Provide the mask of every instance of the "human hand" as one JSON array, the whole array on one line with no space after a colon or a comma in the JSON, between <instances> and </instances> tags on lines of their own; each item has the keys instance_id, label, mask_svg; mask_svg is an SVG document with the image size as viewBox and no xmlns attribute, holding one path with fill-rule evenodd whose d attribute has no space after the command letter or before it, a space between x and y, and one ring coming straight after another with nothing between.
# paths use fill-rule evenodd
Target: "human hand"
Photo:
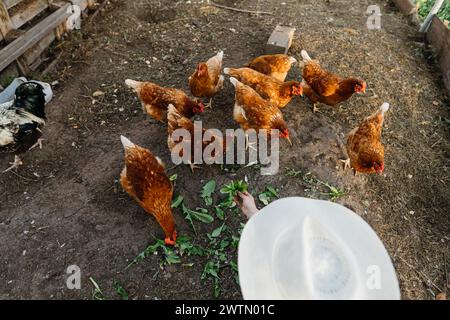
<instances>
[{"instance_id":1,"label":"human hand","mask_svg":"<svg viewBox=\"0 0 450 320\"><path fill-rule=\"evenodd\" d=\"M248 192L238 192L236 197L235 195L234 200L236 204L241 210L244 215L249 219L255 214L259 211L256 206L255 201L252 195Z\"/></svg>"}]
</instances>

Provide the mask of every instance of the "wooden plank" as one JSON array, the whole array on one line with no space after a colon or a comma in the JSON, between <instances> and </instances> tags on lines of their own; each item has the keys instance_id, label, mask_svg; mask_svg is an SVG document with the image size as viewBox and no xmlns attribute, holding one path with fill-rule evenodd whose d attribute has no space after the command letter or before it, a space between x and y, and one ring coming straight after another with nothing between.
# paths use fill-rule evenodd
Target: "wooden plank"
<instances>
[{"instance_id":1,"label":"wooden plank","mask_svg":"<svg viewBox=\"0 0 450 320\"><path fill-rule=\"evenodd\" d=\"M56 33L52 32L46 36L29 49L23 54L23 57L26 64L31 66L50 45L55 39L55 34ZM32 71L35 68L31 67Z\"/></svg>"},{"instance_id":2,"label":"wooden plank","mask_svg":"<svg viewBox=\"0 0 450 320\"><path fill-rule=\"evenodd\" d=\"M443 76L444 83L447 89L450 97L450 31L446 25L435 15L432 19L431 23L426 35L427 40L432 47L436 49L437 54L438 64L442 72Z\"/></svg>"},{"instance_id":3,"label":"wooden plank","mask_svg":"<svg viewBox=\"0 0 450 320\"><path fill-rule=\"evenodd\" d=\"M273 54L282 53L287 54L288 51L292 43L293 37L296 29L291 27L285 26L277 25L275 29L272 33L266 45L265 52L267 54Z\"/></svg>"},{"instance_id":4,"label":"wooden plank","mask_svg":"<svg viewBox=\"0 0 450 320\"><path fill-rule=\"evenodd\" d=\"M24 0L18 5L14 7L10 10L10 14L11 20L15 28L18 29L32 19L48 8L49 4L48 0Z\"/></svg>"},{"instance_id":5,"label":"wooden plank","mask_svg":"<svg viewBox=\"0 0 450 320\"><path fill-rule=\"evenodd\" d=\"M7 9L9 9L13 7L19 3L23 1L24 0L3 0L4 3Z\"/></svg>"},{"instance_id":6,"label":"wooden plank","mask_svg":"<svg viewBox=\"0 0 450 320\"><path fill-rule=\"evenodd\" d=\"M8 45L0 51L0 70L4 69L40 40L44 38L48 33L53 31L59 24L67 19L70 14L66 11L71 4L67 4L53 13L28 31L23 35Z\"/></svg>"}]
</instances>

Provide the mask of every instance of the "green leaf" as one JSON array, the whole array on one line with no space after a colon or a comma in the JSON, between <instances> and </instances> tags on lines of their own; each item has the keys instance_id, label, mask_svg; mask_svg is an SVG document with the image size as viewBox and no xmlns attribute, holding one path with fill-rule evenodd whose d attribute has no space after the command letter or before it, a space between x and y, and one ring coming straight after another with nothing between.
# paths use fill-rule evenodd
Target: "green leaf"
<instances>
[{"instance_id":1,"label":"green leaf","mask_svg":"<svg viewBox=\"0 0 450 320\"><path fill-rule=\"evenodd\" d=\"M221 224L223 225L219 227L214 230L211 234L212 237L215 238L219 237L224 229L225 228L225 224Z\"/></svg>"},{"instance_id":2,"label":"green leaf","mask_svg":"<svg viewBox=\"0 0 450 320\"><path fill-rule=\"evenodd\" d=\"M268 186L267 189L268 193L269 191L273 197L277 197L278 199L279 195L279 194L277 190L272 187Z\"/></svg>"},{"instance_id":3,"label":"green leaf","mask_svg":"<svg viewBox=\"0 0 450 320\"><path fill-rule=\"evenodd\" d=\"M240 238L233 235L232 238L232 247L234 248L238 248L239 243L240 239Z\"/></svg>"},{"instance_id":4,"label":"green leaf","mask_svg":"<svg viewBox=\"0 0 450 320\"><path fill-rule=\"evenodd\" d=\"M236 193L239 192L246 192L248 189L248 184L241 180L237 181L233 181L229 184L222 187L220 191L223 194L228 194L231 198L238 194Z\"/></svg>"},{"instance_id":5,"label":"green leaf","mask_svg":"<svg viewBox=\"0 0 450 320\"><path fill-rule=\"evenodd\" d=\"M224 220L225 218L225 213L219 206L215 206L214 208L216 215L220 220Z\"/></svg>"},{"instance_id":6,"label":"green leaf","mask_svg":"<svg viewBox=\"0 0 450 320\"><path fill-rule=\"evenodd\" d=\"M120 297L124 300L128 300L129 298L128 294L125 289L124 289L120 283L114 280L113 285L115 290Z\"/></svg>"},{"instance_id":7,"label":"green leaf","mask_svg":"<svg viewBox=\"0 0 450 320\"><path fill-rule=\"evenodd\" d=\"M177 197L172 203L171 207L174 208L178 208L180 205L184 200L184 198L180 195L177 196Z\"/></svg>"},{"instance_id":8,"label":"green leaf","mask_svg":"<svg viewBox=\"0 0 450 320\"><path fill-rule=\"evenodd\" d=\"M210 197L215 191L216 186L216 182L213 180L212 180L207 183L203 187L201 195L203 197Z\"/></svg>"},{"instance_id":9,"label":"green leaf","mask_svg":"<svg viewBox=\"0 0 450 320\"><path fill-rule=\"evenodd\" d=\"M214 221L214 218L210 215L209 214L204 212L205 209L199 208L196 209L201 211L195 211L188 209L191 216L192 217L201 222L209 224L210 223ZM207 209L206 212L208 212Z\"/></svg>"},{"instance_id":10,"label":"green leaf","mask_svg":"<svg viewBox=\"0 0 450 320\"><path fill-rule=\"evenodd\" d=\"M164 246L164 242L161 240L156 240L158 241L154 244L149 246L143 251L136 256L133 260L126 268L127 269L131 266L135 264L144 259L155 252L162 246Z\"/></svg>"},{"instance_id":11,"label":"green leaf","mask_svg":"<svg viewBox=\"0 0 450 320\"><path fill-rule=\"evenodd\" d=\"M269 187L266 187L265 191L258 195L259 200L265 205L268 205L274 198L278 198L279 196L279 194L277 190L272 187L268 186Z\"/></svg>"},{"instance_id":12,"label":"green leaf","mask_svg":"<svg viewBox=\"0 0 450 320\"><path fill-rule=\"evenodd\" d=\"M220 280L217 278L215 278L214 281L214 296L217 300L220 296L221 290L220 284Z\"/></svg>"},{"instance_id":13,"label":"green leaf","mask_svg":"<svg viewBox=\"0 0 450 320\"><path fill-rule=\"evenodd\" d=\"M234 272L238 272L238 267L237 262L233 261L231 261L230 264L231 267Z\"/></svg>"},{"instance_id":14,"label":"green leaf","mask_svg":"<svg viewBox=\"0 0 450 320\"><path fill-rule=\"evenodd\" d=\"M205 186L204 185L202 191L201 196L204 200L206 205L209 206L211 206L213 202L212 195L215 191L216 186L216 182L214 180L210 180Z\"/></svg>"},{"instance_id":15,"label":"green leaf","mask_svg":"<svg viewBox=\"0 0 450 320\"><path fill-rule=\"evenodd\" d=\"M269 197L266 193L261 193L258 197L261 202L265 205L267 206L269 203L270 198Z\"/></svg>"},{"instance_id":16,"label":"green leaf","mask_svg":"<svg viewBox=\"0 0 450 320\"><path fill-rule=\"evenodd\" d=\"M165 250L165 258L166 262L170 265L173 264L177 264L181 263L181 258L177 255L174 252L174 251L165 247L164 246Z\"/></svg>"},{"instance_id":17,"label":"green leaf","mask_svg":"<svg viewBox=\"0 0 450 320\"><path fill-rule=\"evenodd\" d=\"M220 249L223 250L227 248L230 244L230 241L225 239L223 239L220 243Z\"/></svg>"},{"instance_id":18,"label":"green leaf","mask_svg":"<svg viewBox=\"0 0 450 320\"><path fill-rule=\"evenodd\" d=\"M173 182L177 180L178 176L177 174L172 174L174 175L170 176L170 178L169 178L171 182Z\"/></svg>"},{"instance_id":19,"label":"green leaf","mask_svg":"<svg viewBox=\"0 0 450 320\"><path fill-rule=\"evenodd\" d=\"M206 278L207 276L211 276L218 279L219 278L218 273L219 269L218 264L217 264L212 261L208 261L204 268L201 278L202 280Z\"/></svg>"},{"instance_id":20,"label":"green leaf","mask_svg":"<svg viewBox=\"0 0 450 320\"><path fill-rule=\"evenodd\" d=\"M185 216L185 219L189 222L190 222L192 228L195 234L197 234L195 226L193 222L193 220L191 214L191 210L186 207L184 203L182 205L182 211Z\"/></svg>"},{"instance_id":21,"label":"green leaf","mask_svg":"<svg viewBox=\"0 0 450 320\"><path fill-rule=\"evenodd\" d=\"M89 279L92 284L93 284L94 288L93 295L92 294L93 299L98 300L105 300L105 299L104 295L96 281L91 277Z\"/></svg>"}]
</instances>

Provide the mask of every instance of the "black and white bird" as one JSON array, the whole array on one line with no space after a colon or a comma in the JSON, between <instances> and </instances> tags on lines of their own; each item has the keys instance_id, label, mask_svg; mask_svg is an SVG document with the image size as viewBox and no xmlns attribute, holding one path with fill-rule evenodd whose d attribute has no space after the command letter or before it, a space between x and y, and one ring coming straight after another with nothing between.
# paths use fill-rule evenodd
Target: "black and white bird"
<instances>
[{"instance_id":1,"label":"black and white bird","mask_svg":"<svg viewBox=\"0 0 450 320\"><path fill-rule=\"evenodd\" d=\"M0 152L5 153L12 153L16 156L12 166L2 172L4 173L16 168L23 164L20 155L37 146L42 147L41 130L45 123L45 95L43 86L35 82L25 82L16 88L14 100L0 105Z\"/></svg>"}]
</instances>

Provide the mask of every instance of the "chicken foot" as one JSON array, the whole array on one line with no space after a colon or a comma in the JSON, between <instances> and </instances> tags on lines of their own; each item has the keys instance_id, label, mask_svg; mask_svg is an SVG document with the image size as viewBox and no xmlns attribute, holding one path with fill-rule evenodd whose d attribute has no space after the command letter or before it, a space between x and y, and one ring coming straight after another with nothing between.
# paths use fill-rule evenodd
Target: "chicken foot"
<instances>
[{"instance_id":1,"label":"chicken foot","mask_svg":"<svg viewBox=\"0 0 450 320\"><path fill-rule=\"evenodd\" d=\"M13 163L10 163L13 165L2 172L5 173L6 173L14 169L16 169L21 165L23 165L23 163L20 157L16 155L15 154L15 158Z\"/></svg>"},{"instance_id":2,"label":"chicken foot","mask_svg":"<svg viewBox=\"0 0 450 320\"><path fill-rule=\"evenodd\" d=\"M35 144L28 149L31 150L39 146L39 149L42 149L42 142L45 140L41 138L39 138Z\"/></svg>"}]
</instances>

